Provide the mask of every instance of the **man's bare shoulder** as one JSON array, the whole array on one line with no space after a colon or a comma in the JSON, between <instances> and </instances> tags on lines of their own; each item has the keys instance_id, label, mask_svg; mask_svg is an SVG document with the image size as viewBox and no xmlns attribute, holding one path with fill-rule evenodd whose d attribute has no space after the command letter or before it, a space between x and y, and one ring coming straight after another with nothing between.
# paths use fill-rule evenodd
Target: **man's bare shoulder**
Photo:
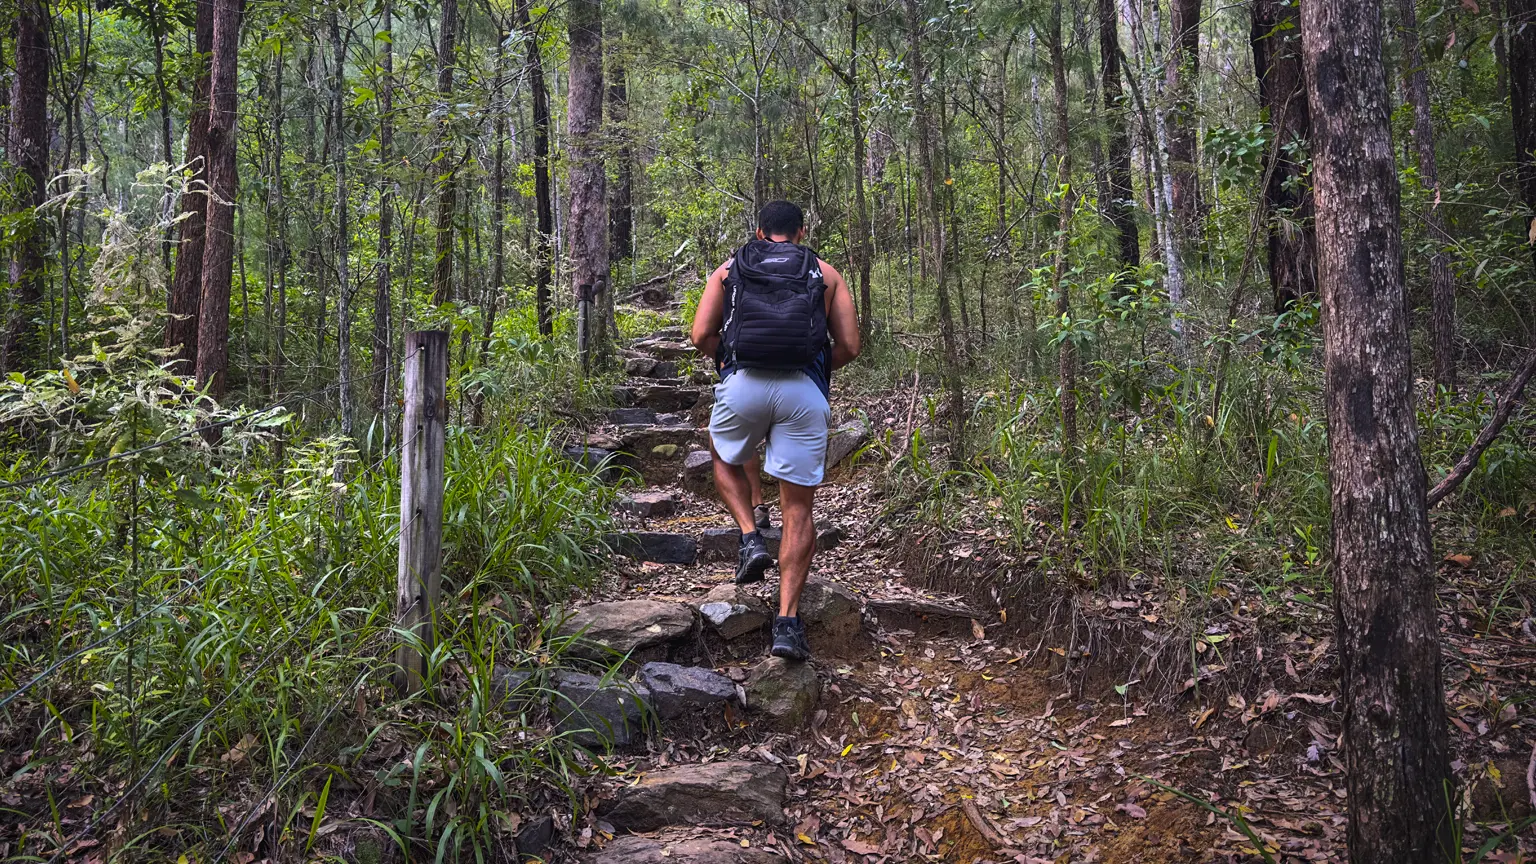
<instances>
[{"instance_id":1,"label":"man's bare shoulder","mask_svg":"<svg viewBox=\"0 0 1536 864\"><path fill-rule=\"evenodd\" d=\"M831 284L837 283L846 284L846 281L840 272L828 262L818 257L818 265L822 271L824 280Z\"/></svg>"}]
</instances>

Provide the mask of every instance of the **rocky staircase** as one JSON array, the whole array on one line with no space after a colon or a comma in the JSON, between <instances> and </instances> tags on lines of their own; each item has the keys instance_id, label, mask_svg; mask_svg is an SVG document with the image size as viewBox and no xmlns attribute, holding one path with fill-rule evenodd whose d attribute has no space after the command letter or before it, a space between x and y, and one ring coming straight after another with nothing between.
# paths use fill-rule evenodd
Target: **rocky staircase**
<instances>
[{"instance_id":1,"label":"rocky staircase","mask_svg":"<svg viewBox=\"0 0 1536 864\"><path fill-rule=\"evenodd\" d=\"M585 604L557 631L569 656L601 662L626 658L620 672L604 677L563 670L542 678L535 671L500 670L496 683L507 701L543 699L554 718L557 732L592 750L632 751L649 741L668 740L723 727L763 735L797 735L816 723L822 702L818 663L855 659L871 649L865 632L878 618L971 621L975 612L926 599L885 598L867 601L837 582L811 578L799 606L815 656L811 663L793 664L766 655L777 598L777 579L749 587L732 583L739 533L714 499L706 425L713 395L710 374L694 367L694 352L675 328L637 341L623 353L628 382L614 389L618 407L565 451L568 457L612 482L638 478L644 484L619 495L615 513L622 529L604 538L611 549L648 573L677 571L688 590ZM581 860L614 864L675 862L760 864L785 859L751 842L783 830L786 791L794 779L764 748L741 747L725 758L712 746L701 761L661 764L630 779L597 808L598 830L613 839ZM855 421L834 431L827 459L829 469L844 461L868 439L865 425ZM829 521L818 524L818 549L842 543L848 530ZM776 529L764 533L775 555L779 537ZM538 851L518 835L524 859ZM719 562L705 577L688 569Z\"/></svg>"}]
</instances>

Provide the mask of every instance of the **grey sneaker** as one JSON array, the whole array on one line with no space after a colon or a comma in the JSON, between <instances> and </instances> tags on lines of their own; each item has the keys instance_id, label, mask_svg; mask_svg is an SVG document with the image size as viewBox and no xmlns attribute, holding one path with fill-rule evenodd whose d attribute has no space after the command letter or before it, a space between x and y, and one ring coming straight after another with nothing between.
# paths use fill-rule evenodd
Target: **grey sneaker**
<instances>
[{"instance_id":1,"label":"grey sneaker","mask_svg":"<svg viewBox=\"0 0 1536 864\"><path fill-rule=\"evenodd\" d=\"M736 584L745 584L754 583L762 580L766 571L774 563L759 532L741 535L738 564L735 580Z\"/></svg>"},{"instance_id":2,"label":"grey sneaker","mask_svg":"<svg viewBox=\"0 0 1536 864\"><path fill-rule=\"evenodd\" d=\"M753 510L755 526L761 531L771 529L771 513L770 506L765 503L754 506Z\"/></svg>"},{"instance_id":3,"label":"grey sneaker","mask_svg":"<svg viewBox=\"0 0 1536 864\"><path fill-rule=\"evenodd\" d=\"M795 662L803 662L810 657L810 649L803 625L799 617L781 617L776 617L773 627L773 644L770 652L773 656L782 658Z\"/></svg>"}]
</instances>

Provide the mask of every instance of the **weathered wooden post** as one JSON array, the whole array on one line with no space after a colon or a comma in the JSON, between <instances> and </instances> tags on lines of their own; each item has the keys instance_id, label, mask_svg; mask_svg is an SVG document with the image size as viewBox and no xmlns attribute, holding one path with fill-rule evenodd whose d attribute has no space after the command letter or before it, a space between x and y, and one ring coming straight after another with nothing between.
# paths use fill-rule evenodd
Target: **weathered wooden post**
<instances>
[{"instance_id":1,"label":"weathered wooden post","mask_svg":"<svg viewBox=\"0 0 1536 864\"><path fill-rule=\"evenodd\" d=\"M435 624L441 573L440 553L444 492L445 425L449 335L446 331L415 331L406 338L403 383L401 521L397 583L397 621L402 631L415 634L415 641L402 640L396 651L396 686L405 694L421 691L427 656L435 643Z\"/></svg>"}]
</instances>

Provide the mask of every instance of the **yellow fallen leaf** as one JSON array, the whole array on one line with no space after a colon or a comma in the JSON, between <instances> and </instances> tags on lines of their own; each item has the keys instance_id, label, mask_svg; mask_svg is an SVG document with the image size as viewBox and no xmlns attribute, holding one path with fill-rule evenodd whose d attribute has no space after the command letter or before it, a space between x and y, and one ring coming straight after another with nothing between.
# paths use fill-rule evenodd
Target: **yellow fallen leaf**
<instances>
[{"instance_id":1,"label":"yellow fallen leaf","mask_svg":"<svg viewBox=\"0 0 1536 864\"><path fill-rule=\"evenodd\" d=\"M804 833L797 833L796 837L799 841L808 846L815 846L816 842Z\"/></svg>"},{"instance_id":2,"label":"yellow fallen leaf","mask_svg":"<svg viewBox=\"0 0 1536 864\"><path fill-rule=\"evenodd\" d=\"M855 745L850 743L841 751L840 756L845 757L851 752Z\"/></svg>"}]
</instances>

